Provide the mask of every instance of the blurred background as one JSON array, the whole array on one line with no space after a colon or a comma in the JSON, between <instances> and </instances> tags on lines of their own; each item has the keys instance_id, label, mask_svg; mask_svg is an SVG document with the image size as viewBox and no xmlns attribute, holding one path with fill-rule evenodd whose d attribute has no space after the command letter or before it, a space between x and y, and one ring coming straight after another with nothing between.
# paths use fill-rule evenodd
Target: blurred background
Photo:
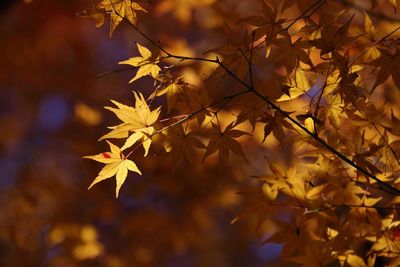
<instances>
[{"instance_id":1,"label":"blurred background","mask_svg":"<svg viewBox=\"0 0 400 267\"><path fill-rule=\"evenodd\" d=\"M279 245L260 245L260 238L255 235L255 222L251 218L234 224L230 223L243 208L243 198L236 193L255 182L248 177L245 161L237 161L223 171L214 164L206 166L183 166L172 174L173 164L157 147L148 158L136 157L136 161L144 176L129 175L120 193L120 197L115 200L115 179L110 179L87 191L88 186L101 168L100 164L81 158L107 150L107 144L96 140L107 132L106 127L118 123L114 116L102 108L110 103L109 98L132 105L132 86L127 83L133 76L133 71L119 71L97 78L97 74L122 69L117 63L136 54L134 41L141 38L127 26L118 27L112 38L108 37L108 25L97 30L92 22L74 14L90 6L90 0L44 0L16 1L2 0L0 4L0 200L0 266L106 266L110 267L141 266L274 266L280 251ZM151 15L138 18L143 30L165 44L170 50L193 56L216 45L208 40L216 40L217 28L222 22L217 20L213 12L234 12L242 6L234 1L226 1L230 7L209 9L212 0L193 1L175 0L171 1L155 1L145 6ZM134 86L147 96L151 93L151 81L145 79ZM189 65L184 68L187 76L194 84L199 70Z\"/></svg>"}]
</instances>

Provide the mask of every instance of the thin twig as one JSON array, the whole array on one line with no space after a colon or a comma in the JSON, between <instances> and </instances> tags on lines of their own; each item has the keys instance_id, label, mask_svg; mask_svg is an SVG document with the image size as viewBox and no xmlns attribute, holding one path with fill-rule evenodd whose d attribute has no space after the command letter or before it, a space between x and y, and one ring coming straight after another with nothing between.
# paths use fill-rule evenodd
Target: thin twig
<instances>
[{"instance_id":1,"label":"thin twig","mask_svg":"<svg viewBox=\"0 0 400 267\"><path fill-rule=\"evenodd\" d=\"M253 71L252 70L253 51L253 48L255 36L255 31L253 31L252 34L252 40L250 50L249 68L250 83L251 88L254 88Z\"/></svg>"}]
</instances>

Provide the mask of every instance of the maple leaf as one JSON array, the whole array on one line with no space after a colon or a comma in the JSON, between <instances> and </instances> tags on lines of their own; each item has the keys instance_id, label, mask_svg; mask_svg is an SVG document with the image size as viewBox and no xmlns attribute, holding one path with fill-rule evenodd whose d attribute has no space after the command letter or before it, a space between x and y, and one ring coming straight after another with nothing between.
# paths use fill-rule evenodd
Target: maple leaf
<instances>
[{"instance_id":1,"label":"maple leaf","mask_svg":"<svg viewBox=\"0 0 400 267\"><path fill-rule=\"evenodd\" d=\"M213 52L222 55L223 59L222 63L227 66L235 72L239 78L245 78L248 73L248 69L249 65L248 63L248 59L250 55L250 51L249 46L252 42L251 38L247 30L241 35L237 34L230 34L228 42L222 46L217 48L212 49L206 52L207 53ZM219 77L224 75L224 70L219 66L216 72L212 73L214 77Z\"/></svg>"},{"instance_id":2,"label":"maple leaf","mask_svg":"<svg viewBox=\"0 0 400 267\"><path fill-rule=\"evenodd\" d=\"M220 160L221 160L222 164L225 164L229 156L229 151L231 151L247 160L244 154L241 146L239 142L234 139L244 135L249 135L248 133L238 130L233 129L235 126L234 122L232 122L222 131L218 125L212 123L212 129L202 136L209 138L210 140L207 146L207 148L203 158L204 162L205 158L213 154L218 151Z\"/></svg>"},{"instance_id":3,"label":"maple leaf","mask_svg":"<svg viewBox=\"0 0 400 267\"><path fill-rule=\"evenodd\" d=\"M365 60L366 59L370 59L374 60L378 58L381 54L379 50L376 46L372 45L377 41L377 31L375 27L367 13L365 13L364 26L364 30L366 34L361 36L362 39L366 39L368 41L368 45L367 50L364 55Z\"/></svg>"},{"instance_id":4,"label":"maple leaf","mask_svg":"<svg viewBox=\"0 0 400 267\"><path fill-rule=\"evenodd\" d=\"M276 100L276 101L280 102L283 101L292 100L300 96L305 94L310 88L310 84L308 79L305 74L305 71L299 68L295 70L294 77L295 78L288 78L288 82L285 83L281 86L282 92L288 91L286 93Z\"/></svg>"},{"instance_id":5,"label":"maple leaf","mask_svg":"<svg viewBox=\"0 0 400 267\"><path fill-rule=\"evenodd\" d=\"M270 113L266 112L264 116L260 121L261 122L265 123L264 128L264 137L262 142L264 142L267 137L268 137L272 132L274 136L278 141L283 142L285 135L285 133L283 127L285 127L289 129L293 129L292 125L288 122L286 121L284 116L278 112L275 112L274 116L273 117Z\"/></svg>"},{"instance_id":6,"label":"maple leaf","mask_svg":"<svg viewBox=\"0 0 400 267\"><path fill-rule=\"evenodd\" d=\"M264 243L270 242L277 243L284 243L281 255L284 258L288 258L292 256L297 250L304 247L304 244L313 245L318 245L316 238L312 234L318 226L318 222L312 219L308 220L304 217L299 214L296 218L292 217L289 222L285 222L276 220L279 230L266 240L265 239Z\"/></svg>"},{"instance_id":7,"label":"maple leaf","mask_svg":"<svg viewBox=\"0 0 400 267\"><path fill-rule=\"evenodd\" d=\"M338 95L329 95L325 97L329 100L329 105L326 105L328 106L322 108L322 111L326 113L326 115L328 118L331 125L337 129L338 129L340 124L341 118L345 116L343 114L342 116L342 111L343 105L341 97L337 94Z\"/></svg>"},{"instance_id":8,"label":"maple leaf","mask_svg":"<svg viewBox=\"0 0 400 267\"><path fill-rule=\"evenodd\" d=\"M159 56L155 57L150 51L150 50L143 46L138 43L137 42L137 47L139 52L141 56L137 57L132 57L127 60L119 62L119 64L123 64L130 65L134 67L139 67L139 68L135 76L128 82L130 83L144 76L149 75L150 75L154 78L156 78L161 69L160 68L157 64L159 61Z\"/></svg>"},{"instance_id":9,"label":"maple leaf","mask_svg":"<svg viewBox=\"0 0 400 267\"><path fill-rule=\"evenodd\" d=\"M354 106L356 102L356 101L363 98L363 91L361 87L356 85L355 82L358 77L359 77L357 73L349 73L342 77L338 85L337 89L333 92L334 94L338 93L344 101L344 105L347 106L351 102Z\"/></svg>"},{"instance_id":10,"label":"maple leaf","mask_svg":"<svg viewBox=\"0 0 400 267\"><path fill-rule=\"evenodd\" d=\"M377 75L376 81L373 87L374 88L386 81L389 78L390 74L396 86L400 89L400 73L399 69L400 61L400 49L396 47L396 50L394 54L390 54L388 50L380 49L381 55L381 56L371 63L380 67L380 69Z\"/></svg>"},{"instance_id":11,"label":"maple leaf","mask_svg":"<svg viewBox=\"0 0 400 267\"><path fill-rule=\"evenodd\" d=\"M240 112L237 117L236 122L237 125L245 121L249 121L252 127L252 131L253 133L257 122L262 118L265 112L265 110L266 104L258 99L252 95L250 95L242 98L236 106L240 107Z\"/></svg>"},{"instance_id":12,"label":"maple leaf","mask_svg":"<svg viewBox=\"0 0 400 267\"><path fill-rule=\"evenodd\" d=\"M256 186L251 186L240 191L238 194L242 195L247 203L247 207L238 214L231 222L232 224L239 220L247 215L253 215L255 214L257 218L256 229L260 229L261 225L267 220L272 223L274 222L268 220L272 215L276 215L279 211L279 207L276 205L267 205L271 201L268 196L264 192L260 192L259 188L255 187ZM274 188L271 196L273 197L277 192Z\"/></svg>"},{"instance_id":13,"label":"maple leaf","mask_svg":"<svg viewBox=\"0 0 400 267\"><path fill-rule=\"evenodd\" d=\"M186 89L188 90L184 90L185 101L183 104L182 103L184 112L191 114L195 112L196 112L195 116L194 116L197 120L198 124L201 125L204 121L207 116L210 116L210 112L206 107L210 106L211 99L207 92L208 91L204 88L199 90L195 90L187 88Z\"/></svg>"},{"instance_id":14,"label":"maple leaf","mask_svg":"<svg viewBox=\"0 0 400 267\"><path fill-rule=\"evenodd\" d=\"M160 107L152 111L150 109L142 94L134 92L135 102L135 106L133 107L127 106L116 101L111 100L118 108L109 107L105 107L114 113L123 123L117 126L111 127L112 131L100 138L100 140L110 138L124 138L128 136L130 132L134 132L127 139L121 150L124 150L130 147L138 141L142 140L143 147L145 150L145 156L147 155L152 141L150 136L154 133L155 129L152 125L157 121L160 113Z\"/></svg>"},{"instance_id":15,"label":"maple leaf","mask_svg":"<svg viewBox=\"0 0 400 267\"><path fill-rule=\"evenodd\" d=\"M368 141L365 137L365 130L361 135L358 131L353 133L352 140L348 142L346 149L350 151L353 150L354 155L352 159L356 163L366 169L367 169L373 173L382 173L378 168L378 162L371 163L367 158L372 157L384 146L382 145L377 145L371 142L366 142ZM368 146L368 148L365 147Z\"/></svg>"},{"instance_id":16,"label":"maple leaf","mask_svg":"<svg viewBox=\"0 0 400 267\"><path fill-rule=\"evenodd\" d=\"M93 187L96 184L106 179L116 176L116 198L118 198L119 192L127 176L129 170L137 173L141 175L141 173L134 162L128 159L126 159L122 153L120 148L111 143L112 142L107 141L110 147L110 152L104 152L96 155L83 157L90 159L106 164L102 169L94 180L88 188L89 189Z\"/></svg>"},{"instance_id":17,"label":"maple leaf","mask_svg":"<svg viewBox=\"0 0 400 267\"><path fill-rule=\"evenodd\" d=\"M377 239L374 243L370 250L370 251L374 252L378 252L382 255L389 256L397 256L400 251L400 247L398 246L400 237L400 230L399 232L400 221L395 220L393 214L391 214L381 220L381 232Z\"/></svg>"},{"instance_id":18,"label":"maple leaf","mask_svg":"<svg viewBox=\"0 0 400 267\"><path fill-rule=\"evenodd\" d=\"M272 185L272 187L277 189L288 196L296 199L296 201L308 201L313 199L317 193L321 191L324 188L320 187L310 188L310 187L306 180L299 176L299 174L296 168L292 168L285 170L280 166L271 162L267 157L265 157L273 174L271 175L264 175L263 177L264 181Z\"/></svg>"},{"instance_id":19,"label":"maple leaf","mask_svg":"<svg viewBox=\"0 0 400 267\"><path fill-rule=\"evenodd\" d=\"M259 88L260 93L261 93L269 99L276 101L277 100L282 97L285 92L287 95L291 95L289 91L291 87L290 85L286 84L289 79L289 84L291 80L286 77L273 73L272 73L270 78L269 78L266 83L265 80L259 79L255 79L254 83L256 88Z\"/></svg>"},{"instance_id":20,"label":"maple leaf","mask_svg":"<svg viewBox=\"0 0 400 267\"><path fill-rule=\"evenodd\" d=\"M254 40L256 41L265 36L270 41L274 40L279 32L282 31L282 24L286 21L283 19L277 19L277 9L274 10L263 1L261 0L262 8L262 15L254 15L246 17L240 20L239 23L244 22L256 27Z\"/></svg>"},{"instance_id":21,"label":"maple leaf","mask_svg":"<svg viewBox=\"0 0 400 267\"><path fill-rule=\"evenodd\" d=\"M313 67L313 65L309 56L304 50L305 49L310 48L311 44L306 41L302 41L302 38L298 38L294 43L290 40L290 36L283 35L286 37L284 38L280 38L273 41L274 45L278 46L278 48L275 52L271 58L271 60L282 63L285 67L287 69L287 73L292 73L294 69L298 66L299 61L307 64Z\"/></svg>"},{"instance_id":22,"label":"maple leaf","mask_svg":"<svg viewBox=\"0 0 400 267\"><path fill-rule=\"evenodd\" d=\"M106 13L110 14L110 37L111 37L115 29L125 17L132 24L136 25L137 21L137 16L135 12L136 11L148 12L139 5L139 4L131 0L104 0L97 5L97 9L103 9Z\"/></svg>"},{"instance_id":23,"label":"maple leaf","mask_svg":"<svg viewBox=\"0 0 400 267\"><path fill-rule=\"evenodd\" d=\"M178 102L178 97L183 91L184 82L182 80L182 76L176 78L172 77L170 71L166 71L165 75L157 77L157 81L158 79L162 83L150 97L151 98L155 97L156 96L161 96L165 94L166 94L167 98L167 102L168 112L173 108L171 107L175 107L177 100Z\"/></svg>"},{"instance_id":24,"label":"maple leaf","mask_svg":"<svg viewBox=\"0 0 400 267\"><path fill-rule=\"evenodd\" d=\"M359 186L345 179L336 177L328 177L329 182L326 188L327 193L326 195L327 199L329 199L331 203L335 203L339 205L343 204L344 205L358 205L363 204L358 194L365 194L365 190L364 190Z\"/></svg>"},{"instance_id":25,"label":"maple leaf","mask_svg":"<svg viewBox=\"0 0 400 267\"><path fill-rule=\"evenodd\" d=\"M189 132L183 128L181 124L168 129L168 139L166 145L168 146L168 150L172 150L173 153L174 163L177 166L181 164L184 159L188 160L189 163L194 163L196 154L195 152L195 148L199 148L202 149L206 147L196 136L200 135L197 131L193 131Z\"/></svg>"},{"instance_id":26,"label":"maple leaf","mask_svg":"<svg viewBox=\"0 0 400 267\"><path fill-rule=\"evenodd\" d=\"M343 54L345 55L342 55L338 52L337 51L333 51L332 54L333 63L339 70L339 76L343 78L342 79L349 74L349 54L348 50Z\"/></svg>"},{"instance_id":27,"label":"maple leaf","mask_svg":"<svg viewBox=\"0 0 400 267\"><path fill-rule=\"evenodd\" d=\"M347 34L353 17L351 17L345 24L338 28L330 24L326 25L321 32L321 37L310 41L315 47L321 50L320 53L321 56L334 51L338 51L359 37L348 37Z\"/></svg>"}]
</instances>

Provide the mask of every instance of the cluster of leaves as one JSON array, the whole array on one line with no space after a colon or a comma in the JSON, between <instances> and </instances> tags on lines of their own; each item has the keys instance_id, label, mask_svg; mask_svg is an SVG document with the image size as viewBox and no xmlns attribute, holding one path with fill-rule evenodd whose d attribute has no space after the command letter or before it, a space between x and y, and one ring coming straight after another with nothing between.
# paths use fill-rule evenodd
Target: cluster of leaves
<instances>
[{"instance_id":1,"label":"cluster of leaves","mask_svg":"<svg viewBox=\"0 0 400 267\"><path fill-rule=\"evenodd\" d=\"M385 22L399 21L397 17L387 10L397 6L397 0L370 1L366 7L357 5L356 1L311 0L259 1L250 2L258 11L254 14L241 14L235 29L231 29L225 44L208 50L205 58L173 54L137 26L137 11L146 11L138 2L128 0L103 0L92 9L81 13L102 25L106 15L110 16L110 35L124 19L149 45L136 43L139 55L119 63L131 66L136 72L130 83L143 78L153 80L153 93L146 99L140 91L134 91L134 106L128 106L112 100L115 107L108 107L122 122L100 139L109 141L110 151L87 157L106 164L91 185L115 176L117 181L116 197L129 172L142 173L132 160L142 146L146 158L153 143L160 145L166 153L171 153L177 169L182 163L192 165L199 159L207 160L217 154L222 166L228 165L230 155L236 155L250 163L243 147L256 141L259 146L274 144L293 147L293 160L285 165L271 156L265 158L270 173L256 176L260 185L242 192L249 205L237 218L257 215L260 231L275 228L265 242L283 243L282 259L306 266L320 266L334 262L351 266L373 266L379 263L400 264L400 219L397 212L400 192L400 120L397 113L398 100L392 98L400 88L400 55L396 33L400 29L389 23L388 30L375 30ZM178 64L188 61L213 66L211 72L203 79L202 86L189 85ZM165 95L166 106L152 108L152 102ZM108 140L124 139L120 148ZM170 60L177 61L171 68Z\"/></svg>"}]
</instances>

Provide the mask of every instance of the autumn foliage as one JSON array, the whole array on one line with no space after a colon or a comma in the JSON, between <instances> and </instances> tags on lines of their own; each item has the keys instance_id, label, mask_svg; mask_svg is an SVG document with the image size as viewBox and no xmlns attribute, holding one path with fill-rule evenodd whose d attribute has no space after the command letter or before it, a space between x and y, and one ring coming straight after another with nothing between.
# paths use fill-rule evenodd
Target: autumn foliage
<instances>
[{"instance_id":1,"label":"autumn foliage","mask_svg":"<svg viewBox=\"0 0 400 267\"><path fill-rule=\"evenodd\" d=\"M136 43L137 51L134 56L118 63L131 66L134 99L128 106L112 100L115 107L106 107L120 120L119 125L110 127L111 131L101 138L108 140L111 151L88 157L105 164L91 186L105 179L117 176L116 197L130 170L139 175L147 170L134 164L135 158L148 156L154 145L161 159L171 153L176 170L181 165L194 165L201 161L205 169L208 161L217 160L223 169L234 164L229 160L235 155L248 165L263 164L246 155L257 152L247 147L276 145L284 149L290 149L291 159L284 162L267 153L263 156L268 172L253 176L259 182L253 187L239 192L249 202L234 221L257 215L257 225L269 233L264 242L283 243L281 259L305 266L323 266L333 263L350 266L375 266L381 264L400 265L399 218L397 213L400 190L400 128L398 92L400 88L400 51L396 34L398 30L397 1L339 1L321 0L249 1L247 6L234 12L215 12L216 20L229 22L214 25L219 32L218 44L198 55L170 52L163 43L145 31L139 16L153 16L148 10L152 4L143 2L104 0L80 14L94 20L100 27L108 17L110 21L110 36L123 21L131 27L142 40ZM145 99L142 89L134 85L136 81L148 76L152 82L148 84L152 92ZM201 81L194 85L186 78L183 64L190 64ZM204 1L216 10L229 5L229 1ZM121 145L121 149L110 143L111 139L122 139ZM164 1L179 5L178 1ZM207 66L206 72L199 66Z\"/></svg>"},{"instance_id":2,"label":"autumn foliage","mask_svg":"<svg viewBox=\"0 0 400 267\"><path fill-rule=\"evenodd\" d=\"M78 20L89 19L111 39L93 44L88 50L101 47L121 56L97 76L96 86L105 82L109 88L101 94L89 91L89 99L96 98L96 104L106 103L103 122L94 105L78 104L75 109L76 120L85 122L73 134L99 124L94 136L76 138L73 143L84 144L76 151L97 162L87 161L79 189L91 189L59 215L53 211L43 212L50 217L45 233L48 247L61 249L49 262L63 267L96 259L99 266L242 266L234 257L257 240L257 247L279 244L280 264L284 266L400 266L400 93L399 2L395 0L251 0L247 1L225 0L96 0L79 2ZM30 205L24 193L38 187L34 178L21 184L23 189L10 193L17 202L5 208L10 217L18 218L20 212L33 216L39 208ZM12 255L20 255L20 251L33 251L22 226L4 223L0 215L0 224L5 230L0 230L0 243L11 240L17 244ZM53 191L50 185L39 202L49 207L60 191L60 198L68 199L68 190ZM129 41L129 51L119 50L105 42ZM170 258L173 253L187 256L195 262L174 263ZM106 231L100 227L119 230L118 238L102 239ZM129 200L137 205L130 214L118 211L120 205L128 205ZM75 221L86 207L92 214L81 221ZM18 70L24 70L15 58L9 57ZM249 260L244 266L260 266ZM222 260L218 248L226 252ZM36 81L33 74L27 82ZM12 43L4 49L12 49Z\"/></svg>"}]
</instances>

